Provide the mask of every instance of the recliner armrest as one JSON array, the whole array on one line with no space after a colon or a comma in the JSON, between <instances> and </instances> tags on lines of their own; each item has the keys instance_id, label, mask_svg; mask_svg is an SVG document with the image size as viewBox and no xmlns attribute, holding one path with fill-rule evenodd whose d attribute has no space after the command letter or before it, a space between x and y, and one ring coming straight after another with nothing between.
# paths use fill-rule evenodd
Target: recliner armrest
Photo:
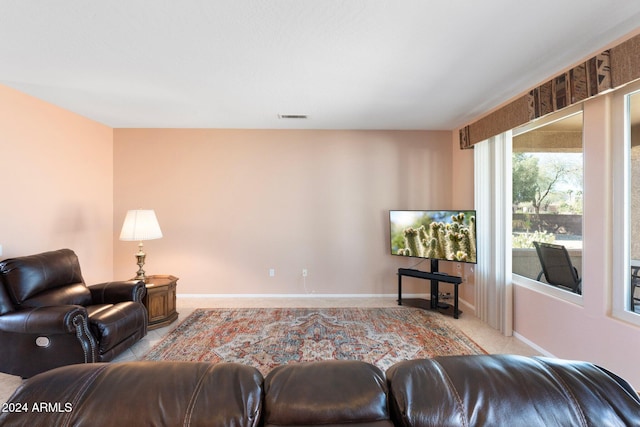
<instances>
[{"instance_id":1,"label":"recliner armrest","mask_svg":"<svg viewBox=\"0 0 640 427\"><path fill-rule=\"evenodd\" d=\"M127 301L142 302L144 297L146 294L146 287L144 281L140 280L135 280L131 281L121 281L107 282L87 287L91 291L92 299L94 304L114 304Z\"/></svg>"},{"instance_id":2,"label":"recliner armrest","mask_svg":"<svg viewBox=\"0 0 640 427\"><path fill-rule=\"evenodd\" d=\"M84 307L76 305L63 305L59 306L52 306L29 308L8 313L0 316L0 330L5 332L35 334L55 334L68 333L73 331L77 328L73 320L79 317L86 319L87 313Z\"/></svg>"}]
</instances>

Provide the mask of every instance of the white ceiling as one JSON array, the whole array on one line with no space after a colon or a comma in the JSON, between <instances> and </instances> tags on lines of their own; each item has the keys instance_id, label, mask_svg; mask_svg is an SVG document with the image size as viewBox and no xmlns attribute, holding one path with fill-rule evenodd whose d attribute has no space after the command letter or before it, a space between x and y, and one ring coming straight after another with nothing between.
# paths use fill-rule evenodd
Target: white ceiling
<instances>
[{"instance_id":1,"label":"white ceiling","mask_svg":"<svg viewBox=\"0 0 640 427\"><path fill-rule=\"evenodd\" d=\"M547 0L525 1L503 0L174 0L0 0L0 82L112 127L378 129L416 129L447 130L456 128L598 51L640 26L640 0ZM281 120L277 114L308 114L308 120Z\"/></svg>"}]
</instances>

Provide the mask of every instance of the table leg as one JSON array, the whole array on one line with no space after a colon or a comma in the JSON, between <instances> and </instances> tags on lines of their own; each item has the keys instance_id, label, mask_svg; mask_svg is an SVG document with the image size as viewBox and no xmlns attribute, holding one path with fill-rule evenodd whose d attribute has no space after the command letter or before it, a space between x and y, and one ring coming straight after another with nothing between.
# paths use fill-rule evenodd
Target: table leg
<instances>
[{"instance_id":1,"label":"table leg","mask_svg":"<svg viewBox=\"0 0 640 427\"><path fill-rule=\"evenodd\" d=\"M457 319L458 319L459 315L458 302L458 284L455 284L454 287L454 318Z\"/></svg>"},{"instance_id":2,"label":"table leg","mask_svg":"<svg viewBox=\"0 0 640 427\"><path fill-rule=\"evenodd\" d=\"M431 280L431 294L430 307L433 309L438 309L439 307L439 282L435 280Z\"/></svg>"}]
</instances>

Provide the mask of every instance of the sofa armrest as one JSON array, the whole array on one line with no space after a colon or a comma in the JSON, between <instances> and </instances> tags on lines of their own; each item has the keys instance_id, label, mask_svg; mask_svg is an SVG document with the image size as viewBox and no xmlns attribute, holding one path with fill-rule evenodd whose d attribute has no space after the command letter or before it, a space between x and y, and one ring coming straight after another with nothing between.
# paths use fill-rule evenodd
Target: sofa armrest
<instances>
[{"instance_id":1,"label":"sofa armrest","mask_svg":"<svg viewBox=\"0 0 640 427\"><path fill-rule=\"evenodd\" d=\"M140 280L134 280L130 281L121 281L107 282L90 286L88 287L91 292L92 298L94 304L114 304L127 301L142 302L144 297L146 294L146 287L144 281Z\"/></svg>"},{"instance_id":2,"label":"sofa armrest","mask_svg":"<svg viewBox=\"0 0 640 427\"><path fill-rule=\"evenodd\" d=\"M52 306L29 308L8 313L0 316L0 330L6 332L32 334L60 334L69 333L75 331L77 327L78 318L87 319L87 313L84 307L76 305L62 305L60 306Z\"/></svg>"}]
</instances>

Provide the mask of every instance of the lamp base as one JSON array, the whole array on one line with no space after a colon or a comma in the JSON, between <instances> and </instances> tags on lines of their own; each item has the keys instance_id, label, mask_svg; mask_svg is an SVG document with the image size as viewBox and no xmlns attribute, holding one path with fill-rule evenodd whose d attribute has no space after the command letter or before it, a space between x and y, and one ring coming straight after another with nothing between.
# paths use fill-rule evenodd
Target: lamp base
<instances>
[{"instance_id":1,"label":"lamp base","mask_svg":"<svg viewBox=\"0 0 640 427\"><path fill-rule=\"evenodd\" d=\"M145 262L146 255L144 251L143 250L143 244L141 241L139 244L139 249L138 253L134 254L137 260L137 264L139 268L136 274L136 276L134 280L142 280L144 281L146 279L145 272L143 269Z\"/></svg>"}]
</instances>

